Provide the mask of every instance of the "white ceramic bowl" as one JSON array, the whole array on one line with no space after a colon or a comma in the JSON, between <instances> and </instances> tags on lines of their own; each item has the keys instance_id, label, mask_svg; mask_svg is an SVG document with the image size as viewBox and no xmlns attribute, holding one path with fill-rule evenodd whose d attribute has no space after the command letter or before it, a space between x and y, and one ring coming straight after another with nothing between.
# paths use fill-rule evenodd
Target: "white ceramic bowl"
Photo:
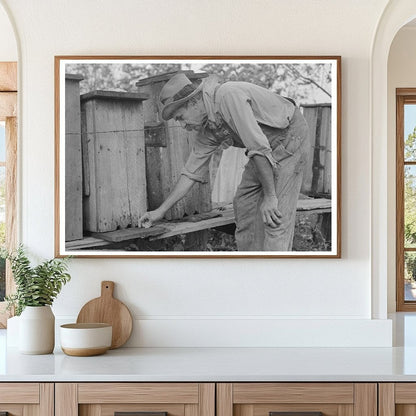
<instances>
[{"instance_id":1,"label":"white ceramic bowl","mask_svg":"<svg viewBox=\"0 0 416 416\"><path fill-rule=\"evenodd\" d=\"M105 323L73 323L69 324L61 325L60 330L60 335L61 347L64 353L74 356L89 356L102 354L108 350L111 346L112 336L112 326Z\"/></svg>"}]
</instances>

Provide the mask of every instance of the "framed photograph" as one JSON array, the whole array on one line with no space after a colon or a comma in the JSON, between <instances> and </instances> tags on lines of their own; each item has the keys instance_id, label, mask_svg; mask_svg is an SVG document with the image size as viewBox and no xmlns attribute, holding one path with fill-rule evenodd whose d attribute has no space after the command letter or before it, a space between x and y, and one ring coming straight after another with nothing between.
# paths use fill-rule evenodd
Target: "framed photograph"
<instances>
[{"instance_id":1,"label":"framed photograph","mask_svg":"<svg viewBox=\"0 0 416 416\"><path fill-rule=\"evenodd\" d=\"M55 60L56 202L56 256L109 257L231 257L340 258L341 251L341 58L336 56L276 57L272 56L226 57L190 56L186 57L86 56L56 56Z\"/></svg>"}]
</instances>

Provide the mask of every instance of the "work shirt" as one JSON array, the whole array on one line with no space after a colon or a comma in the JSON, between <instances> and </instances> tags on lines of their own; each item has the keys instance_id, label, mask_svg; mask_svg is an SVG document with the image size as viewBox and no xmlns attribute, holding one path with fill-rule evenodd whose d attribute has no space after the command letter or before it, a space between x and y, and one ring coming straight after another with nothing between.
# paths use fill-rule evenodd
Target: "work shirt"
<instances>
[{"instance_id":1,"label":"work shirt","mask_svg":"<svg viewBox=\"0 0 416 416\"><path fill-rule=\"evenodd\" d=\"M204 103L207 111L208 117L203 127L198 133L191 153L181 173L194 181L207 182L209 161L213 153L222 145L241 147L246 148L248 157L259 155L266 157L273 166L276 162L272 155L272 149L269 141L261 126L283 129L287 128L294 114L295 106L291 101L269 90L251 83L230 81L220 85L215 77L210 77L203 81L202 91Z\"/></svg>"}]
</instances>

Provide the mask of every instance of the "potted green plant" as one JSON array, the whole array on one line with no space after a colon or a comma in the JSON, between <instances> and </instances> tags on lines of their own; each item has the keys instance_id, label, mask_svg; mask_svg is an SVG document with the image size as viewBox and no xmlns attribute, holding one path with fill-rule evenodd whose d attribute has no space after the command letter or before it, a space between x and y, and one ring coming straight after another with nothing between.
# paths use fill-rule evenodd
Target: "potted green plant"
<instances>
[{"instance_id":1,"label":"potted green plant","mask_svg":"<svg viewBox=\"0 0 416 416\"><path fill-rule=\"evenodd\" d=\"M19 351L27 354L44 354L51 353L54 348L55 319L51 307L53 302L63 287L70 279L68 271L68 258L47 260L33 267L23 246L19 246L16 250L10 252L4 251L1 255L9 260L16 285L16 292L5 297L9 310L14 310L14 314L19 316Z\"/></svg>"}]
</instances>

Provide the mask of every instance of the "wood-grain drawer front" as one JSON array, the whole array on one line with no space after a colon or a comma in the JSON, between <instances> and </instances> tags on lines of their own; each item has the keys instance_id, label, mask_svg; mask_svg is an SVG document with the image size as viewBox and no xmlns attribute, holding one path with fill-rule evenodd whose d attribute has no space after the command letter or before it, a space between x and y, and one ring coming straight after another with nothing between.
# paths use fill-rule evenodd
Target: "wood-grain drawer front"
<instances>
[{"instance_id":1,"label":"wood-grain drawer front","mask_svg":"<svg viewBox=\"0 0 416 416\"><path fill-rule=\"evenodd\" d=\"M8 403L31 404L39 404L40 400L39 385L38 383L0 383L0 403Z\"/></svg>"},{"instance_id":2,"label":"wood-grain drawer front","mask_svg":"<svg viewBox=\"0 0 416 416\"><path fill-rule=\"evenodd\" d=\"M396 383L395 386L395 403L400 404L416 404L416 383Z\"/></svg>"},{"instance_id":3,"label":"wood-grain drawer front","mask_svg":"<svg viewBox=\"0 0 416 416\"><path fill-rule=\"evenodd\" d=\"M197 383L108 383L80 383L78 386L78 403L82 404L95 403L168 403L199 403L199 387Z\"/></svg>"},{"instance_id":4,"label":"wood-grain drawer front","mask_svg":"<svg viewBox=\"0 0 416 416\"><path fill-rule=\"evenodd\" d=\"M233 385L233 402L244 404L267 403L325 403L348 404L354 403L354 388L352 383L237 383Z\"/></svg>"}]
</instances>

